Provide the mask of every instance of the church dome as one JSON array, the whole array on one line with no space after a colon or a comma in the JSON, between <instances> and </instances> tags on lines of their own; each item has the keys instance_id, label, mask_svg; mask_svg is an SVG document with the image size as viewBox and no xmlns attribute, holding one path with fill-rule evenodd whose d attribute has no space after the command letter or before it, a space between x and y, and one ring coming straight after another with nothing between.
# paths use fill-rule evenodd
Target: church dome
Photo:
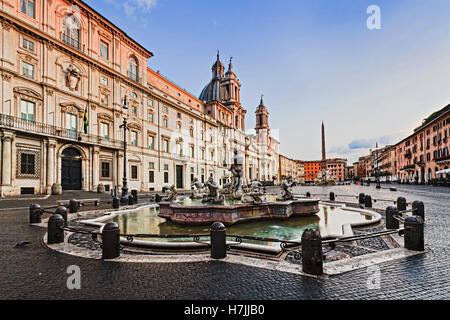
<instances>
[{"instance_id":1,"label":"church dome","mask_svg":"<svg viewBox=\"0 0 450 320\"><path fill-rule=\"evenodd\" d=\"M220 89L221 85L220 80L216 79L217 80L212 80L210 83L205 86L201 93L199 97L200 100L208 102L211 101L220 101Z\"/></svg>"}]
</instances>

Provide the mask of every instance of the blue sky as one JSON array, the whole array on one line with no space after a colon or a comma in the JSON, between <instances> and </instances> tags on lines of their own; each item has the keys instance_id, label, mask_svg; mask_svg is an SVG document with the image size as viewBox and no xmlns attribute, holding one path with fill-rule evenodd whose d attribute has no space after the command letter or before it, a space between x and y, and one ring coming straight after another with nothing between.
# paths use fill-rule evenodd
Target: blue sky
<instances>
[{"instance_id":1,"label":"blue sky","mask_svg":"<svg viewBox=\"0 0 450 320\"><path fill-rule=\"evenodd\" d=\"M253 128L255 124L254 113L262 93L270 114L270 123L281 142L281 153L289 157L308 160L319 159L321 154L320 129L322 119L326 124L327 156L345 157L352 161L365 154L378 141L380 145L394 143L409 134L429 114L450 103L450 1L446 0L277 0L190 0L87 0L86 2L126 32L134 39L156 55L150 59L150 67L161 72L178 84L198 96L211 77L210 69L219 48L224 64L232 56L235 71L242 84L241 101L247 111L246 128ZM365 9L374 4L381 8L381 30L370 30L365 26L368 15Z\"/></svg>"}]
</instances>

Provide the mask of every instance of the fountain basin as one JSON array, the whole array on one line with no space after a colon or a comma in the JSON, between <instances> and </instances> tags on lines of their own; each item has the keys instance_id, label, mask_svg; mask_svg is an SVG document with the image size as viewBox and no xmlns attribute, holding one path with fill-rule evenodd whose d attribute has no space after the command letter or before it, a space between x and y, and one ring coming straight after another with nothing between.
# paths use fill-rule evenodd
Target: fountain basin
<instances>
[{"instance_id":1,"label":"fountain basin","mask_svg":"<svg viewBox=\"0 0 450 320\"><path fill-rule=\"evenodd\" d=\"M159 203L160 209L158 216L178 224L187 225L210 225L215 222L222 222L224 225L229 226L239 223L262 220L277 219L285 220L291 217L305 217L313 215L319 212L319 198L308 198L306 199L298 199L282 202L264 202L261 204L250 204L238 203L227 205L212 205L208 204L198 205L186 205L174 202L163 202Z\"/></svg>"}]
</instances>

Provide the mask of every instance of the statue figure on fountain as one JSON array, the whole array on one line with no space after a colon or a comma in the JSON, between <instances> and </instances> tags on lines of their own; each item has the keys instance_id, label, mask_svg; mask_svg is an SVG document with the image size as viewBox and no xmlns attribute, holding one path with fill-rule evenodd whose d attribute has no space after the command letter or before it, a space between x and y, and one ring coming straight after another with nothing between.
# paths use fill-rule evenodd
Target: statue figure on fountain
<instances>
[{"instance_id":1,"label":"statue figure on fountain","mask_svg":"<svg viewBox=\"0 0 450 320\"><path fill-rule=\"evenodd\" d=\"M244 193L242 188L244 171L243 172L244 159L242 155L240 155L237 149L234 149L234 155L232 159L232 164L230 169L229 170L233 177L232 188L232 198L236 200L241 199L241 198L243 194Z\"/></svg>"},{"instance_id":2,"label":"statue figure on fountain","mask_svg":"<svg viewBox=\"0 0 450 320\"><path fill-rule=\"evenodd\" d=\"M202 199L205 194L205 192L204 188L205 188L204 184L199 181L198 178L194 178L193 182L191 184L191 190L193 191L191 195L191 198L196 199Z\"/></svg>"},{"instance_id":3,"label":"statue figure on fountain","mask_svg":"<svg viewBox=\"0 0 450 320\"><path fill-rule=\"evenodd\" d=\"M206 203L207 202L212 202L218 204L223 203L224 201L224 196L219 194L219 188L218 184L214 181L212 176L210 176L205 185L208 189L208 193L203 195L203 197L202 202Z\"/></svg>"},{"instance_id":4,"label":"statue figure on fountain","mask_svg":"<svg viewBox=\"0 0 450 320\"><path fill-rule=\"evenodd\" d=\"M332 176L331 175L329 170L323 169L317 174L316 180L315 178L314 183L317 185L335 185L336 183Z\"/></svg>"},{"instance_id":5,"label":"statue figure on fountain","mask_svg":"<svg viewBox=\"0 0 450 320\"><path fill-rule=\"evenodd\" d=\"M276 197L277 201L286 201L293 200L294 198L294 196L292 192L291 191L292 187L296 185L296 180L295 182L290 174L285 181L284 179L281 184L281 189L280 194Z\"/></svg>"},{"instance_id":6,"label":"statue figure on fountain","mask_svg":"<svg viewBox=\"0 0 450 320\"><path fill-rule=\"evenodd\" d=\"M260 187L262 186L261 182L255 180L250 184L248 192L244 193L241 198L241 201L244 203L261 204L264 200L262 196L264 194L260 191Z\"/></svg>"},{"instance_id":7,"label":"statue figure on fountain","mask_svg":"<svg viewBox=\"0 0 450 320\"><path fill-rule=\"evenodd\" d=\"M177 192L175 186L176 185L173 185L169 187L165 187L165 191L164 192L168 193L167 194L163 201L171 202L176 200L177 196Z\"/></svg>"}]
</instances>

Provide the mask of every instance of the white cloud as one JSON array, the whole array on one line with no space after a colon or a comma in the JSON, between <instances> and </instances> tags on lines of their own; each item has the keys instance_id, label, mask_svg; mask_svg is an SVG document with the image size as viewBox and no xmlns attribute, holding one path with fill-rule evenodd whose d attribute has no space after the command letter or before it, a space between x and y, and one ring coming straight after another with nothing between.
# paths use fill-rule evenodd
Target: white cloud
<instances>
[{"instance_id":1,"label":"white cloud","mask_svg":"<svg viewBox=\"0 0 450 320\"><path fill-rule=\"evenodd\" d=\"M125 14L129 17L133 16L136 12L138 9L138 12L145 13L149 13L150 9L156 6L156 0L128 0L123 3L123 7L125 11Z\"/></svg>"},{"instance_id":2,"label":"white cloud","mask_svg":"<svg viewBox=\"0 0 450 320\"><path fill-rule=\"evenodd\" d=\"M128 0L121 2L123 1L113 0L103 0L106 2L112 4L117 7L120 7L120 3L127 17L133 17L133 16L138 14L139 13L148 13L152 8L156 6L157 2L157 0Z\"/></svg>"}]
</instances>

